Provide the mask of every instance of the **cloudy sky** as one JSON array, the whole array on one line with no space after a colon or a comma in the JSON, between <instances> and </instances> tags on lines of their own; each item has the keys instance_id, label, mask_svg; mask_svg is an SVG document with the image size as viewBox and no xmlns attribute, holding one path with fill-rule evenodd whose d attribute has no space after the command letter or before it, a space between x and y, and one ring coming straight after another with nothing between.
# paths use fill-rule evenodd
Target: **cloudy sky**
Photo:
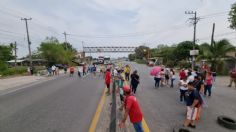
<instances>
[{"instance_id":1,"label":"cloudy sky","mask_svg":"<svg viewBox=\"0 0 236 132\"><path fill-rule=\"evenodd\" d=\"M227 20L231 4L235 2L235 0L0 0L0 44L17 41L18 45L18 50L19 56L23 56L28 53L24 21L19 20L23 17L32 18L29 22L29 30L32 43L32 49L35 50L39 46L40 42L44 40L46 36L56 36L60 41L64 41L64 37L62 33L65 31L68 33L68 41L79 50L82 50L82 41L84 41L84 46L138 46L143 44L151 47L155 47L159 44L166 44L170 45L176 43L186 40L192 40L193 36L193 27L188 19L191 15L186 15L184 11L197 11L197 15L201 18L197 25L197 39L199 43L206 42L210 42L212 23L216 22L216 40L227 38L236 46L236 33L232 30L228 28L229 24ZM121 56L126 54L108 54L112 56Z\"/></svg>"}]
</instances>

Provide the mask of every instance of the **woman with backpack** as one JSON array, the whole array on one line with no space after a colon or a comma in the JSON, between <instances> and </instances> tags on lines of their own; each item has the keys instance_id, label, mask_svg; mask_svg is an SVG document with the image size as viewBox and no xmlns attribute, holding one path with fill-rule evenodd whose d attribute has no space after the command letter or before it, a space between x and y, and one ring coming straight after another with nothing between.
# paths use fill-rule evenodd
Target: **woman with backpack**
<instances>
[{"instance_id":1,"label":"woman with backpack","mask_svg":"<svg viewBox=\"0 0 236 132\"><path fill-rule=\"evenodd\" d=\"M169 84L170 74L169 76L170 73L169 68L166 68L165 71L165 84L168 85L169 85Z\"/></svg>"}]
</instances>

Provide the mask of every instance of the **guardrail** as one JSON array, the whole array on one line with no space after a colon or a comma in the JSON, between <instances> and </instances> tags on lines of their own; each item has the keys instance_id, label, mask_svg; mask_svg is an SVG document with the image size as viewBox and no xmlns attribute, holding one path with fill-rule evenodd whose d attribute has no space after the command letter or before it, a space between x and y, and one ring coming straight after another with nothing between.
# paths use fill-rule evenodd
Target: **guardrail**
<instances>
[{"instance_id":1,"label":"guardrail","mask_svg":"<svg viewBox=\"0 0 236 132\"><path fill-rule=\"evenodd\" d=\"M113 81L112 90L112 103L111 114L109 130L111 132L116 132L116 85L114 77L113 79L112 83Z\"/></svg>"}]
</instances>

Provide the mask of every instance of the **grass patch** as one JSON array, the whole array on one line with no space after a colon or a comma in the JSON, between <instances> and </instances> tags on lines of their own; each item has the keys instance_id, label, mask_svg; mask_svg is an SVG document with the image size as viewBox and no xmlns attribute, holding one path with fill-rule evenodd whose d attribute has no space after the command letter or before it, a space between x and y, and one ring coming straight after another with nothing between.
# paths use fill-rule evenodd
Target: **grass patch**
<instances>
[{"instance_id":1,"label":"grass patch","mask_svg":"<svg viewBox=\"0 0 236 132\"><path fill-rule=\"evenodd\" d=\"M0 75L5 76L18 75L22 75L26 73L27 73L27 68L25 67L11 67L13 68L8 68L2 71L0 71Z\"/></svg>"}]
</instances>

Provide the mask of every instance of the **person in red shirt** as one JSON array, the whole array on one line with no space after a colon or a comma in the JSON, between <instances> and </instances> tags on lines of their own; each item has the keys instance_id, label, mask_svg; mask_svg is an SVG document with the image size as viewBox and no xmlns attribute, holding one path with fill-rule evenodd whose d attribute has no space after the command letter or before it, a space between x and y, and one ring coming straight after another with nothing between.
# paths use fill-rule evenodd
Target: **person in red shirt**
<instances>
[{"instance_id":1,"label":"person in red shirt","mask_svg":"<svg viewBox=\"0 0 236 132\"><path fill-rule=\"evenodd\" d=\"M186 78L186 74L184 70L183 68L179 74L179 75L180 80L184 80L182 79Z\"/></svg>"},{"instance_id":2,"label":"person in red shirt","mask_svg":"<svg viewBox=\"0 0 236 132\"><path fill-rule=\"evenodd\" d=\"M110 95L110 90L111 76L110 69L107 69L105 76L105 83L107 87L108 90L107 90L106 94L109 95Z\"/></svg>"},{"instance_id":3,"label":"person in red shirt","mask_svg":"<svg viewBox=\"0 0 236 132\"><path fill-rule=\"evenodd\" d=\"M130 88L128 87L130 86L124 86L123 89L125 96L124 106L125 108L125 113L124 117L120 123L119 125L122 129L124 127L125 123L126 120L129 115L130 120L131 124L132 122L135 129L136 132L144 132L142 126L142 120L143 116L139 105L136 97L131 94L132 93Z\"/></svg>"},{"instance_id":4,"label":"person in red shirt","mask_svg":"<svg viewBox=\"0 0 236 132\"><path fill-rule=\"evenodd\" d=\"M73 66L72 66L69 68L70 72L70 77L73 76L75 70Z\"/></svg>"}]
</instances>

